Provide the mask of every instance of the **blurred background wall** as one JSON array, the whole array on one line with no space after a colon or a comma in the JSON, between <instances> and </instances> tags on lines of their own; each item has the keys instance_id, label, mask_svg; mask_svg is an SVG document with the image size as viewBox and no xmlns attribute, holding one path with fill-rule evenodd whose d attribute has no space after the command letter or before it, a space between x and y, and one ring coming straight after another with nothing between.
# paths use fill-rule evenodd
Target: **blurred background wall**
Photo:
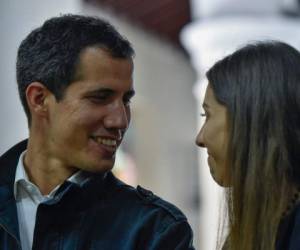
<instances>
[{"instance_id":1,"label":"blurred background wall","mask_svg":"<svg viewBox=\"0 0 300 250\"><path fill-rule=\"evenodd\" d=\"M115 173L126 182L134 185L139 184L154 191L158 195L176 204L187 216L194 230L196 249L213 250L215 246L222 189L215 184L210 176L206 160L207 156L205 150L198 150L194 145L195 135L203 122L200 118L201 107L206 84L204 73L216 60L231 52L238 47L250 41L265 39L280 39L300 48L299 0L254 0L250 1L242 0L120 0L46 0L42 1L34 0L21 1L13 0L2 0L0 4L0 19L1 45L0 71L2 80L0 84L1 101L0 110L1 117L0 128L0 153L5 152L7 148L28 136L26 120L18 98L15 76L15 60L18 46L23 38L34 28L50 17L65 13L85 14L103 17L108 20L131 41L136 51L135 64L135 86L137 94L132 104L133 114L132 122L116 162Z\"/></svg>"}]
</instances>

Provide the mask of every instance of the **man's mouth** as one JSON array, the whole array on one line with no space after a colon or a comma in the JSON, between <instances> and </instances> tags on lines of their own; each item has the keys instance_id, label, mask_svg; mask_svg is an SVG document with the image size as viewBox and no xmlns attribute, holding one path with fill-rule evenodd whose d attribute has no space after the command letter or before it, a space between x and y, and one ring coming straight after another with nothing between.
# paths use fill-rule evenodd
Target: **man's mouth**
<instances>
[{"instance_id":1,"label":"man's mouth","mask_svg":"<svg viewBox=\"0 0 300 250\"><path fill-rule=\"evenodd\" d=\"M101 137L93 136L91 138L98 144L106 146L115 148L116 146L117 148L117 140L105 138Z\"/></svg>"}]
</instances>

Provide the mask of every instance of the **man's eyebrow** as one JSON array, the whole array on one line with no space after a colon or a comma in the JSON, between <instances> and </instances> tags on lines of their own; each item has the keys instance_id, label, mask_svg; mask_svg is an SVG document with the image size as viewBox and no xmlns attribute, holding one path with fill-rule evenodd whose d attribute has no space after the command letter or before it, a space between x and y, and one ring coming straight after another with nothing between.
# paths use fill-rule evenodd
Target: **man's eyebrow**
<instances>
[{"instance_id":1,"label":"man's eyebrow","mask_svg":"<svg viewBox=\"0 0 300 250\"><path fill-rule=\"evenodd\" d=\"M107 88L99 88L97 89L88 91L87 94L101 94L105 93L110 94L115 92L111 89Z\"/></svg>"},{"instance_id":2,"label":"man's eyebrow","mask_svg":"<svg viewBox=\"0 0 300 250\"><path fill-rule=\"evenodd\" d=\"M93 95L102 94L112 94L117 92L112 89L108 88L99 88L97 89L88 91L86 94L88 95L95 94ZM135 91L134 90L130 90L126 92L125 95L131 98L132 97L135 95Z\"/></svg>"}]
</instances>

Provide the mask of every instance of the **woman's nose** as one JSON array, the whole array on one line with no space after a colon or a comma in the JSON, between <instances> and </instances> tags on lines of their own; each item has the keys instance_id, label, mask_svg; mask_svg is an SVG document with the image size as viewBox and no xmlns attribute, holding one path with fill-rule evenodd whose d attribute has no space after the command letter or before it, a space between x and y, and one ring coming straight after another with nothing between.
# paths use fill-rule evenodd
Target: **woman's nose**
<instances>
[{"instance_id":1,"label":"woman's nose","mask_svg":"<svg viewBox=\"0 0 300 250\"><path fill-rule=\"evenodd\" d=\"M203 138L203 127L202 127L199 132L196 138L196 142L195 142L197 146L201 147L205 147L205 146Z\"/></svg>"}]
</instances>

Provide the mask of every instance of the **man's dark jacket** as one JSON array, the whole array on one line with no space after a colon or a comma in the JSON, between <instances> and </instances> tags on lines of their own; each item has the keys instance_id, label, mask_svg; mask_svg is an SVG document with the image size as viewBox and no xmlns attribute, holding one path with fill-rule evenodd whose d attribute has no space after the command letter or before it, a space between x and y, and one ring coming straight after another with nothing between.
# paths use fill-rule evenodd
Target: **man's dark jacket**
<instances>
[{"instance_id":1,"label":"man's dark jacket","mask_svg":"<svg viewBox=\"0 0 300 250\"><path fill-rule=\"evenodd\" d=\"M38 205L32 250L113 250L156 249L167 250L171 249L184 250L194 249L192 245L192 232L186 218L176 207L154 195L149 191L140 187L136 189L121 182L110 173L104 174L96 174L81 187L67 181L59 188L53 200ZM25 141L13 147L0 158L0 250L21 250L20 242L16 204L13 191L16 167L21 153L26 149L27 142Z\"/></svg>"}]
</instances>

